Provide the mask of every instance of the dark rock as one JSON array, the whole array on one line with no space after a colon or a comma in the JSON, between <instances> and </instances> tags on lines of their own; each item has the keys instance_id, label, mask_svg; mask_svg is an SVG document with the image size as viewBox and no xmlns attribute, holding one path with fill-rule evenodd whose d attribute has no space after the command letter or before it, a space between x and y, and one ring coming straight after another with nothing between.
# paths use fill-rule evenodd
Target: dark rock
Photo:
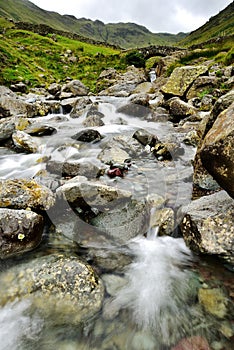
<instances>
[{"instance_id":1,"label":"dark rock","mask_svg":"<svg viewBox=\"0 0 234 350\"><path fill-rule=\"evenodd\" d=\"M154 147L157 142L159 141L156 135L154 135L143 129L139 129L133 134L133 138L140 142L141 144L145 146L148 145L151 147Z\"/></svg>"},{"instance_id":2,"label":"dark rock","mask_svg":"<svg viewBox=\"0 0 234 350\"><path fill-rule=\"evenodd\" d=\"M29 251L33 249L38 246L41 241L43 230L43 217L29 210L20 210L4 209L0 208L0 257L1 259L10 257L22 253Z\"/></svg>"},{"instance_id":3,"label":"dark rock","mask_svg":"<svg viewBox=\"0 0 234 350\"><path fill-rule=\"evenodd\" d=\"M22 82L18 82L20 83L12 84L10 87L12 91L16 92L25 93L27 89L27 85Z\"/></svg>"},{"instance_id":4,"label":"dark rock","mask_svg":"<svg viewBox=\"0 0 234 350\"><path fill-rule=\"evenodd\" d=\"M74 139L78 141L87 142L99 141L103 138L100 133L96 130L90 129L86 129L88 130L82 130L70 138Z\"/></svg>"},{"instance_id":5,"label":"dark rock","mask_svg":"<svg viewBox=\"0 0 234 350\"><path fill-rule=\"evenodd\" d=\"M57 132L57 131L54 127L46 125L34 124L24 130L26 133L32 136L42 136L51 135Z\"/></svg>"}]
</instances>

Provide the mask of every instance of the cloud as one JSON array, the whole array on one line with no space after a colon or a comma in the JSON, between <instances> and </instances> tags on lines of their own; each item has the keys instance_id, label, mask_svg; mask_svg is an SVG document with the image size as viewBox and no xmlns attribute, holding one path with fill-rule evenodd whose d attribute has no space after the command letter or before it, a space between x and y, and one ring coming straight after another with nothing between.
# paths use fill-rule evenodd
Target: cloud
<instances>
[{"instance_id":1,"label":"cloud","mask_svg":"<svg viewBox=\"0 0 234 350\"><path fill-rule=\"evenodd\" d=\"M52 0L31 0L37 5L48 10L56 11L62 14L74 14L77 18L84 17L89 18L94 20L99 19L106 23L115 22L132 22L146 26L150 30L154 32L164 32L177 33L182 31L187 32L196 29L202 25L212 16L216 14L227 6L233 0L174 0L173 2L170 0L115 0L68 0L64 1Z\"/></svg>"}]
</instances>

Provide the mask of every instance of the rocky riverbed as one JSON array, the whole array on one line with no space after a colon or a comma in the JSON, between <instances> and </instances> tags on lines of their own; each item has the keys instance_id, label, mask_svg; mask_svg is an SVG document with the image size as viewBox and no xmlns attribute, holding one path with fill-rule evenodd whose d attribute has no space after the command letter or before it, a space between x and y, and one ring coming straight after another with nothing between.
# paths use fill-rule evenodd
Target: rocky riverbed
<instances>
[{"instance_id":1,"label":"rocky riverbed","mask_svg":"<svg viewBox=\"0 0 234 350\"><path fill-rule=\"evenodd\" d=\"M201 65L176 68L168 79L164 74L167 59L162 59L158 67L157 80L150 82L145 71L132 66L122 75L111 69L102 72L97 83L104 89L95 97L80 81L72 80L63 85L55 83L47 88L34 89L29 94L12 92L8 87L0 86L0 256L1 260L0 277L0 322L4 348L19 349L154 349L175 350L194 349L231 350L234 337L233 272L234 261L233 202L234 133L233 114L234 108L233 67L222 68L222 77L219 65L205 61ZM16 332L16 318L23 324ZM212 94L201 94L207 88L212 89ZM225 83L226 91L219 88Z\"/></svg>"}]
</instances>

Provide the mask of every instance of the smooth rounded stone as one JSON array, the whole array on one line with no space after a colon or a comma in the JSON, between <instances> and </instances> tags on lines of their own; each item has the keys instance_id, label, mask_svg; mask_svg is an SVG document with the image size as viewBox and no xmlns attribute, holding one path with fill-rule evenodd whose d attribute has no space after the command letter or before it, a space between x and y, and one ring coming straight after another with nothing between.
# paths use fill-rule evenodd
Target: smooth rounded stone
<instances>
[{"instance_id":1,"label":"smooth rounded stone","mask_svg":"<svg viewBox=\"0 0 234 350\"><path fill-rule=\"evenodd\" d=\"M78 176L66 182L63 186L59 187L56 191L58 198L62 198L66 200L73 206L82 207L86 208L87 207L94 208L100 210L104 210L109 211L110 208L115 208L117 205L125 203L131 199L131 192L120 190L114 187L108 186L103 184L99 182L93 182L85 180L81 177Z\"/></svg>"},{"instance_id":2,"label":"smooth rounded stone","mask_svg":"<svg viewBox=\"0 0 234 350\"><path fill-rule=\"evenodd\" d=\"M84 96L88 94L89 90L81 81L77 80L73 80L63 86L62 87L62 92L72 93L71 94L72 97L80 96Z\"/></svg>"},{"instance_id":3,"label":"smooth rounded stone","mask_svg":"<svg viewBox=\"0 0 234 350\"><path fill-rule=\"evenodd\" d=\"M12 118L3 118L5 119L0 119L0 142L9 139L15 130L15 120Z\"/></svg>"},{"instance_id":4,"label":"smooth rounded stone","mask_svg":"<svg viewBox=\"0 0 234 350\"><path fill-rule=\"evenodd\" d=\"M102 275L102 281L104 282L105 288L107 292L110 296L116 296L119 290L127 284L127 280L123 277L117 275L111 274L106 274Z\"/></svg>"},{"instance_id":5,"label":"smooth rounded stone","mask_svg":"<svg viewBox=\"0 0 234 350\"><path fill-rule=\"evenodd\" d=\"M103 138L101 134L96 130L92 129L88 129L86 130L82 130L77 133L70 138L74 139L78 141L87 142L99 141Z\"/></svg>"},{"instance_id":6,"label":"smooth rounded stone","mask_svg":"<svg viewBox=\"0 0 234 350\"><path fill-rule=\"evenodd\" d=\"M15 146L21 150L28 153L34 153L38 152L38 145L34 139L29 135L23 131L20 131L18 130L13 133L12 138Z\"/></svg>"},{"instance_id":7,"label":"smooth rounded stone","mask_svg":"<svg viewBox=\"0 0 234 350\"><path fill-rule=\"evenodd\" d=\"M204 74L208 71L208 67L206 66L199 65L197 66L192 66L176 67L173 71L166 83L161 89L162 93L168 95L180 96L181 98L187 91L187 90L191 85L200 75Z\"/></svg>"},{"instance_id":8,"label":"smooth rounded stone","mask_svg":"<svg viewBox=\"0 0 234 350\"><path fill-rule=\"evenodd\" d=\"M14 256L31 250L38 246L41 241L44 226L43 221L43 217L29 210L22 210L4 209L0 208L0 258L2 259Z\"/></svg>"},{"instance_id":9,"label":"smooth rounded stone","mask_svg":"<svg viewBox=\"0 0 234 350\"><path fill-rule=\"evenodd\" d=\"M143 129L139 129L133 134L133 138L140 142L141 144L145 146L148 145L151 147L152 147L157 143L155 142L159 141L157 136L148 132L148 131Z\"/></svg>"},{"instance_id":10,"label":"smooth rounded stone","mask_svg":"<svg viewBox=\"0 0 234 350\"><path fill-rule=\"evenodd\" d=\"M111 210L101 213L94 218L90 220L90 223L105 233L110 240L118 244L123 244L127 243L130 239L135 237L140 234L141 235L145 234L148 228L149 216L149 209L148 205L144 202L139 202L135 200L131 200L124 205L116 206Z\"/></svg>"},{"instance_id":11,"label":"smooth rounded stone","mask_svg":"<svg viewBox=\"0 0 234 350\"><path fill-rule=\"evenodd\" d=\"M132 93L135 94L153 94L151 93L155 92L155 88L153 83L149 82L144 82L137 85L137 86Z\"/></svg>"},{"instance_id":12,"label":"smooth rounded stone","mask_svg":"<svg viewBox=\"0 0 234 350\"><path fill-rule=\"evenodd\" d=\"M215 316L219 318L223 318L227 315L228 311L227 304L228 304L228 300L226 295L225 295L221 289L217 288L210 289L200 288L198 294L199 303L202 304L206 311Z\"/></svg>"},{"instance_id":13,"label":"smooth rounded stone","mask_svg":"<svg viewBox=\"0 0 234 350\"><path fill-rule=\"evenodd\" d=\"M40 185L34 180L20 179L9 180L0 180L0 207L6 208L23 209L29 208L34 209L46 210L53 206L55 202L55 197L51 190L44 186Z\"/></svg>"},{"instance_id":14,"label":"smooth rounded stone","mask_svg":"<svg viewBox=\"0 0 234 350\"><path fill-rule=\"evenodd\" d=\"M193 201L188 205L181 208L179 216L181 219L180 228L186 243L190 248L196 252L206 254L217 255L231 264L234 264L234 236L233 217L234 203L232 198L224 191L220 191L211 195L203 197Z\"/></svg>"},{"instance_id":15,"label":"smooth rounded stone","mask_svg":"<svg viewBox=\"0 0 234 350\"><path fill-rule=\"evenodd\" d=\"M51 135L57 132L56 128L53 127L48 125L34 124L32 125L31 125L25 129L23 131L32 136L44 136Z\"/></svg>"},{"instance_id":16,"label":"smooth rounded stone","mask_svg":"<svg viewBox=\"0 0 234 350\"><path fill-rule=\"evenodd\" d=\"M75 323L86 320L91 317L99 311L102 305L104 294L104 288L102 282L91 267L76 256L60 254L59 253L40 257L20 263L0 273L0 304L4 305L10 301L18 299L29 299L38 312L42 313L43 317L53 317L56 322L63 324L64 322Z\"/></svg>"},{"instance_id":17,"label":"smooth rounded stone","mask_svg":"<svg viewBox=\"0 0 234 350\"><path fill-rule=\"evenodd\" d=\"M92 178L94 179L98 177L105 172L105 169L103 165L101 167L97 165L93 162L84 160L85 161L79 160L69 160L64 162L58 161L49 161L47 164L46 169L51 173L57 174L63 176L85 176L88 178Z\"/></svg>"},{"instance_id":18,"label":"smooth rounded stone","mask_svg":"<svg viewBox=\"0 0 234 350\"><path fill-rule=\"evenodd\" d=\"M234 112L234 102L218 116L213 125L206 135L201 146L200 153L201 160L204 167L212 176L222 188L226 190L233 199L234 197L234 117L233 119Z\"/></svg>"}]
</instances>

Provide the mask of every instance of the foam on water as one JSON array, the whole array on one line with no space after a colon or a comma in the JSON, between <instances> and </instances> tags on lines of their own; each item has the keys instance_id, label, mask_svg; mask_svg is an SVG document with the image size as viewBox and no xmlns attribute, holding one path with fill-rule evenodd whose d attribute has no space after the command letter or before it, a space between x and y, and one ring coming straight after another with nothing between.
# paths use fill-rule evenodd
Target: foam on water
<instances>
[{"instance_id":1,"label":"foam on water","mask_svg":"<svg viewBox=\"0 0 234 350\"><path fill-rule=\"evenodd\" d=\"M43 326L43 321L38 317L34 313L33 317L29 315L30 303L27 299L23 301L10 303L6 305L0 309L0 350L18 350L25 349L23 342L32 341L36 341Z\"/></svg>"}]
</instances>

